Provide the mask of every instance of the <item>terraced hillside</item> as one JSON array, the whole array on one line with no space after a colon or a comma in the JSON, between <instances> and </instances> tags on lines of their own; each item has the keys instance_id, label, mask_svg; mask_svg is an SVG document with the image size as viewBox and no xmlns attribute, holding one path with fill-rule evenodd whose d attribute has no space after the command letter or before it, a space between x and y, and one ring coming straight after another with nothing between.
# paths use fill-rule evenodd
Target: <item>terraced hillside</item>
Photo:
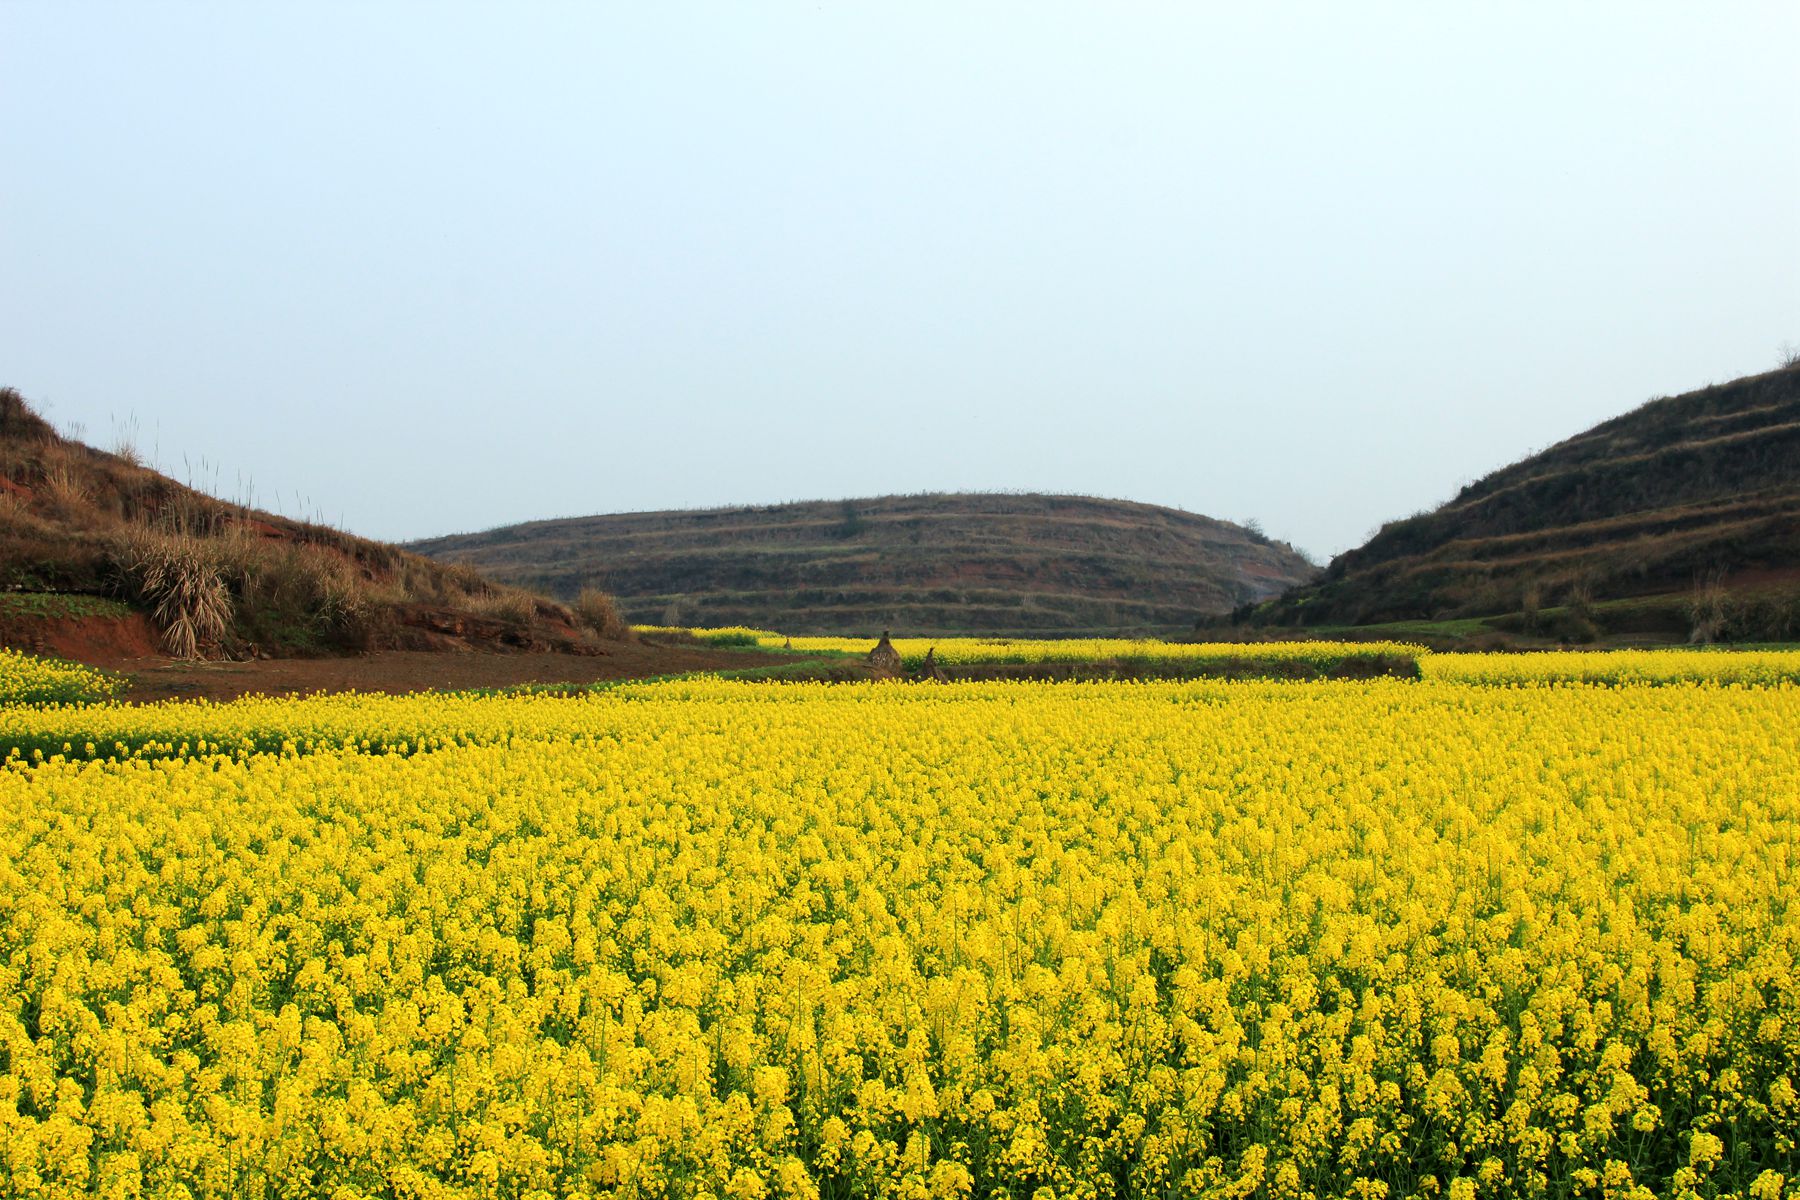
<instances>
[{"instance_id":1,"label":"terraced hillside","mask_svg":"<svg viewBox=\"0 0 1800 1200\"><path fill-rule=\"evenodd\" d=\"M1553 606L1572 610L1597 631L1781 638L1800 634L1800 367L1790 367L1644 405L1481 479L1436 510L1387 524L1365 545L1333 560L1323 579L1240 615L1260 623L1352 624L1510 613L1525 621Z\"/></svg>"},{"instance_id":2,"label":"terraced hillside","mask_svg":"<svg viewBox=\"0 0 1800 1200\"><path fill-rule=\"evenodd\" d=\"M797 633L867 633L885 628L912 633L1078 633L1188 628L1200 617L1271 596L1315 573L1290 547L1235 524L1147 504L1059 495L933 494L759 507L622 514L551 520L411 543L409 548L439 559L467 562L494 578L563 598L595 585L613 594L627 617L638 623L757 626Z\"/></svg>"}]
</instances>

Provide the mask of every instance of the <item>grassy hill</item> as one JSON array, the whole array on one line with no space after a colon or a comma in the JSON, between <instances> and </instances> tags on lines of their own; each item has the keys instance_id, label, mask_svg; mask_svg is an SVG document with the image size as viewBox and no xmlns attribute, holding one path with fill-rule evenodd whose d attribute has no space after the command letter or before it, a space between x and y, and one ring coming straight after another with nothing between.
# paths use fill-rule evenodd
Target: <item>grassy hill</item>
<instances>
[{"instance_id":1,"label":"grassy hill","mask_svg":"<svg viewBox=\"0 0 1800 1200\"><path fill-rule=\"evenodd\" d=\"M468 566L442 564L379 542L215 499L145 467L129 453L109 453L61 436L11 388L0 390L0 645L81 657L82 646L115 658L166 650L180 657L260 657L386 649L500 649L584 651L624 630L601 596L587 596L582 611L487 579Z\"/></svg>"},{"instance_id":2,"label":"grassy hill","mask_svg":"<svg viewBox=\"0 0 1800 1200\"><path fill-rule=\"evenodd\" d=\"M748 625L791 632L864 634L886 628L917 633L1083 633L1190 628L1197 618L1278 593L1316 570L1291 548L1234 524L1152 505L1061 495L929 494L758 507L638 513L549 520L410 543L409 548L442 560L468 563L501 580L565 598L590 585L606 588L632 622L716 626Z\"/></svg>"},{"instance_id":3,"label":"grassy hill","mask_svg":"<svg viewBox=\"0 0 1800 1200\"><path fill-rule=\"evenodd\" d=\"M1365 545L1335 558L1321 580L1235 615L1258 624L1343 625L1484 618L1491 628L1581 641L1612 634L1676 640L1783 639L1800 636L1800 367L1788 367L1675 397L1657 399L1479 480L1437 509L1387 524Z\"/></svg>"}]
</instances>

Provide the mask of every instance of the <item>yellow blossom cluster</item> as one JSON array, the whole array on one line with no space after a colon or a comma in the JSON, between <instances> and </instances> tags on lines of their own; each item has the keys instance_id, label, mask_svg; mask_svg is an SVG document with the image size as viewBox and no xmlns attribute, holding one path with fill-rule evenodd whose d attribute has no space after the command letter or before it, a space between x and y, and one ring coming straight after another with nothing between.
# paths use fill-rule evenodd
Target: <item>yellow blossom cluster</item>
<instances>
[{"instance_id":1,"label":"yellow blossom cluster","mask_svg":"<svg viewBox=\"0 0 1800 1200\"><path fill-rule=\"evenodd\" d=\"M124 684L118 677L83 665L24 653L0 646L0 706L22 704L88 703L109 699L120 693Z\"/></svg>"},{"instance_id":2,"label":"yellow blossom cluster","mask_svg":"<svg viewBox=\"0 0 1800 1200\"><path fill-rule=\"evenodd\" d=\"M652 1197L1394 1197L1745 1195L1764 1200L1800 1195L1800 687L1486 687L1441 681L762 685L702 679L629 687L585 698L349 697L41 713L129 721L141 710L183 738L157 754L15 756L0 772L0 1194L21 1196ZM302 738L267 753L230 739L284 722Z\"/></svg>"}]
</instances>

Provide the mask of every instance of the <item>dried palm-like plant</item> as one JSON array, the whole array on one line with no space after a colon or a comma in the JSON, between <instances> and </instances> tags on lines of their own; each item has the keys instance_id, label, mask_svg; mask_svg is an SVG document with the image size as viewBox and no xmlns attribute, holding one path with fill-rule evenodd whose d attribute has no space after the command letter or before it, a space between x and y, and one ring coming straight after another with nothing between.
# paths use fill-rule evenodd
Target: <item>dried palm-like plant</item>
<instances>
[{"instance_id":1,"label":"dried palm-like plant","mask_svg":"<svg viewBox=\"0 0 1800 1200\"><path fill-rule=\"evenodd\" d=\"M124 590L148 610L172 656L185 659L199 658L216 648L228 629L232 613L231 597L219 567L208 547L195 538L134 529L115 540L112 558Z\"/></svg>"}]
</instances>

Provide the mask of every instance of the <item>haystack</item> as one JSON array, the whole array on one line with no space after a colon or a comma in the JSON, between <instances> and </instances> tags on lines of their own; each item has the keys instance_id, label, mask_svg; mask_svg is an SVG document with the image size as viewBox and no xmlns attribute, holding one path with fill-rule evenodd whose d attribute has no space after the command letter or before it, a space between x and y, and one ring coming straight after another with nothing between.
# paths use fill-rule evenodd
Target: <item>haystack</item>
<instances>
[{"instance_id":1,"label":"haystack","mask_svg":"<svg viewBox=\"0 0 1800 1200\"><path fill-rule=\"evenodd\" d=\"M901 656L891 643L888 631L884 631L878 644L868 653L867 660L873 677L877 679L897 679L903 676L903 666Z\"/></svg>"}]
</instances>

